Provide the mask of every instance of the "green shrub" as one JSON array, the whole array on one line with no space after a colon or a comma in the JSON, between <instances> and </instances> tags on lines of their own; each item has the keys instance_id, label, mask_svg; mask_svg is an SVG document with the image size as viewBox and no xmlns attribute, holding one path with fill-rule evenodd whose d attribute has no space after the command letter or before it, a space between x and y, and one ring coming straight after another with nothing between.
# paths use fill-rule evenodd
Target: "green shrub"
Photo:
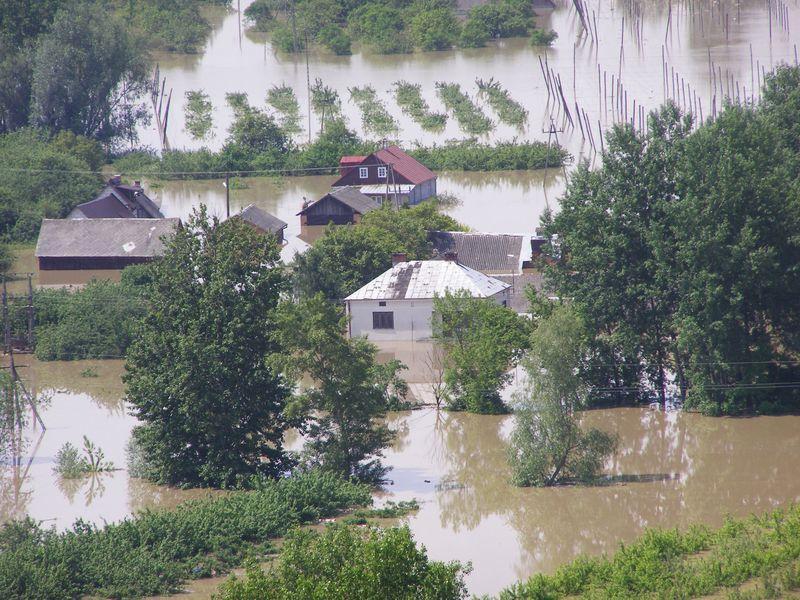
<instances>
[{"instance_id":1,"label":"green shrub","mask_svg":"<svg viewBox=\"0 0 800 600\"><path fill-rule=\"evenodd\" d=\"M324 598L328 600L342 600L354 598L397 600L410 598L452 600L467 597L464 575L470 570L457 562L445 563L429 560L424 548L417 548L408 527L387 529L371 528L364 529L335 525L326 528L324 532L296 529L289 534L276 563L265 572L252 562L244 579L233 577L221 587L221 600L295 600L305 600L309 598Z\"/></svg>"},{"instance_id":2,"label":"green shrub","mask_svg":"<svg viewBox=\"0 0 800 600\"><path fill-rule=\"evenodd\" d=\"M423 129L433 131L440 131L445 127L447 120L447 115L443 113L435 113L431 112L428 103L421 97L421 88L420 84L413 84L404 80L401 80L394 83L395 89L395 98L398 105L404 113L409 114Z\"/></svg>"},{"instance_id":3,"label":"green shrub","mask_svg":"<svg viewBox=\"0 0 800 600\"><path fill-rule=\"evenodd\" d=\"M291 27L287 24L283 22L279 22L272 28L271 39L272 45L284 53L288 53L301 52L305 50L305 41L304 36L300 35L295 36Z\"/></svg>"},{"instance_id":4,"label":"green shrub","mask_svg":"<svg viewBox=\"0 0 800 600\"><path fill-rule=\"evenodd\" d=\"M100 528L78 520L71 529L61 533L43 528L30 519L5 523L0 530L0 598L24 597L56 599L86 596L119 597L145 596L179 592L182 580L209 576L239 564L247 555L260 556L269 548L269 540L286 533L292 526L334 515L344 508L371 503L368 488L317 473L305 473L281 480L258 482L256 491L230 493L224 496L187 502L170 511L145 511L131 518Z\"/></svg>"},{"instance_id":5,"label":"green shrub","mask_svg":"<svg viewBox=\"0 0 800 600\"><path fill-rule=\"evenodd\" d=\"M477 19L468 19L463 26L459 38L459 46L466 48L477 48L484 47L486 43L492 36L488 26L484 21Z\"/></svg>"},{"instance_id":6,"label":"green shrub","mask_svg":"<svg viewBox=\"0 0 800 600\"><path fill-rule=\"evenodd\" d=\"M470 98L466 93L462 92L460 85L456 83L435 82L437 94L447 109L451 111L462 129L470 135L480 135L487 134L494 128L494 124Z\"/></svg>"},{"instance_id":7,"label":"green shrub","mask_svg":"<svg viewBox=\"0 0 800 600\"><path fill-rule=\"evenodd\" d=\"M351 39L342 28L334 24L329 24L320 29L316 36L317 42L324 46L337 55L351 55Z\"/></svg>"},{"instance_id":8,"label":"green shrub","mask_svg":"<svg viewBox=\"0 0 800 600\"><path fill-rule=\"evenodd\" d=\"M432 170L494 171L499 170L527 170L561 166L569 159L569 155L563 148L554 144L550 146L542 142L518 142L499 143L494 145L480 144L475 139L440 146L436 145L413 149L409 153Z\"/></svg>"},{"instance_id":9,"label":"green shrub","mask_svg":"<svg viewBox=\"0 0 800 600\"><path fill-rule=\"evenodd\" d=\"M530 39L531 45L536 46L550 46L557 39L558 35L555 31L551 30L548 31L537 29L532 32Z\"/></svg>"},{"instance_id":10,"label":"green shrub","mask_svg":"<svg viewBox=\"0 0 800 600\"><path fill-rule=\"evenodd\" d=\"M530 2L523 0L493 0L495 1L477 5L471 8L466 22L465 27L473 28L477 31L485 31L489 38L502 38L527 35L529 31L533 26L533 14Z\"/></svg>"},{"instance_id":11,"label":"green shrub","mask_svg":"<svg viewBox=\"0 0 800 600\"><path fill-rule=\"evenodd\" d=\"M435 8L434 9L422 11L413 16L410 22L409 29L410 38L415 46L428 51L444 50L452 47L458 38L460 30L460 25L451 8Z\"/></svg>"},{"instance_id":12,"label":"green shrub","mask_svg":"<svg viewBox=\"0 0 800 600\"><path fill-rule=\"evenodd\" d=\"M255 0L244 10L244 15L252 25L252 28L258 31L268 31L274 22L274 16L271 8L272 0Z\"/></svg>"},{"instance_id":13,"label":"green shrub","mask_svg":"<svg viewBox=\"0 0 800 600\"><path fill-rule=\"evenodd\" d=\"M521 128L525 124L528 114L527 110L510 96L509 91L502 87L500 83L491 78L487 81L480 79L476 79L476 84L479 89L479 95L486 99L501 121Z\"/></svg>"}]
</instances>

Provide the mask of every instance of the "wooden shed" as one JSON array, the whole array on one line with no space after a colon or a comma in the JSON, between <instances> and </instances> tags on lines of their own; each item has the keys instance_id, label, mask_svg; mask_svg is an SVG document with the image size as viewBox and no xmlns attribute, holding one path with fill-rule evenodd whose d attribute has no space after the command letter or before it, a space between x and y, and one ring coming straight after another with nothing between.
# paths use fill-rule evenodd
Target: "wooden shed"
<instances>
[{"instance_id":1,"label":"wooden shed","mask_svg":"<svg viewBox=\"0 0 800 600\"><path fill-rule=\"evenodd\" d=\"M301 238L311 243L318 238L329 224L340 225L355 224L359 223L364 215L380 206L376 201L361 193L357 188L349 187L344 187L331 191L316 201L306 205L298 214L301 221Z\"/></svg>"}]
</instances>

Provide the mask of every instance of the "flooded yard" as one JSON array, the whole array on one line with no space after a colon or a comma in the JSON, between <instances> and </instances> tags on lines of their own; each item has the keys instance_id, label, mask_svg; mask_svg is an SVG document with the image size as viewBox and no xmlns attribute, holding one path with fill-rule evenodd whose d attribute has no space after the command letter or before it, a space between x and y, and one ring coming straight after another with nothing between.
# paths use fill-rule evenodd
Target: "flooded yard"
<instances>
[{"instance_id":1,"label":"flooded yard","mask_svg":"<svg viewBox=\"0 0 800 600\"><path fill-rule=\"evenodd\" d=\"M635 408L588 411L585 423L620 435L620 450L606 469L611 478L606 486L523 489L510 486L504 446L514 417L481 416L424 409L389 415L389 423L399 432L393 447L386 454L390 482L380 499L419 499L422 508L407 519L417 539L425 545L433 558L471 561L475 569L468 579L471 593L492 593L513 582L539 572L549 572L582 553L595 554L614 551L620 542L631 541L647 527L685 527L693 523L721 524L726 515L738 516L759 513L800 499L800 480L796 475L796 457L800 449L800 417L710 418L697 415ZM47 432L29 431L29 444L18 465L3 464L0 479L0 520L27 515L65 529L78 517L100 524L117 520L146 507L170 507L181 501L210 493L203 490L178 490L152 485L129 477L125 470L125 445L134 420L124 409L120 361L83 361L71 363L40 363L23 356L25 378L37 391L52 395L49 406L42 412ZM80 446L83 434L99 445L121 470L68 483L52 473L55 453L65 441ZM391 353L419 366L420 349L406 350L404 356L395 348ZM426 386L422 372L410 376L419 391ZM188 587L208 596L209 581ZM88 367L98 377L82 377Z\"/></svg>"}]
</instances>

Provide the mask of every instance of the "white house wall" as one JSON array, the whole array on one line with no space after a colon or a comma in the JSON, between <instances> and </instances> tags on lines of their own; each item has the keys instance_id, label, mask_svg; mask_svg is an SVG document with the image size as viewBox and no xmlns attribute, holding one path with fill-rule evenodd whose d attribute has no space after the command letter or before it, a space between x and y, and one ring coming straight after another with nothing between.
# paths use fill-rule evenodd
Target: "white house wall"
<instances>
[{"instance_id":1,"label":"white house wall","mask_svg":"<svg viewBox=\"0 0 800 600\"><path fill-rule=\"evenodd\" d=\"M411 340L416 341L430 339L432 334L431 327L431 317L433 313L433 299L409 299L380 301L376 300L347 300L348 312L350 319L350 333L351 337L365 336L374 342L385 341ZM394 329L373 329L373 312L388 311L394 313ZM500 304L508 304L508 290L503 290L491 298ZM385 302L385 306L380 306L378 302Z\"/></svg>"}]
</instances>

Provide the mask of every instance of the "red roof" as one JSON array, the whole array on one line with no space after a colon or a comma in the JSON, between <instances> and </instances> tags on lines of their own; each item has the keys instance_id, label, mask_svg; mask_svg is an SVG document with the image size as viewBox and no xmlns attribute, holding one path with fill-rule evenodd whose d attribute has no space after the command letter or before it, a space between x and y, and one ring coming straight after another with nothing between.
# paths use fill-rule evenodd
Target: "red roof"
<instances>
[{"instance_id":1,"label":"red roof","mask_svg":"<svg viewBox=\"0 0 800 600\"><path fill-rule=\"evenodd\" d=\"M407 154L397 146L391 146L378 150L374 154L378 159L387 164L391 165L395 172L400 174L414 184L419 184L437 177L434 173L415 159Z\"/></svg>"},{"instance_id":2,"label":"red roof","mask_svg":"<svg viewBox=\"0 0 800 600\"><path fill-rule=\"evenodd\" d=\"M357 156L353 155L351 156L345 156L341 157L339 165L357 165L361 163L367 156Z\"/></svg>"}]
</instances>

